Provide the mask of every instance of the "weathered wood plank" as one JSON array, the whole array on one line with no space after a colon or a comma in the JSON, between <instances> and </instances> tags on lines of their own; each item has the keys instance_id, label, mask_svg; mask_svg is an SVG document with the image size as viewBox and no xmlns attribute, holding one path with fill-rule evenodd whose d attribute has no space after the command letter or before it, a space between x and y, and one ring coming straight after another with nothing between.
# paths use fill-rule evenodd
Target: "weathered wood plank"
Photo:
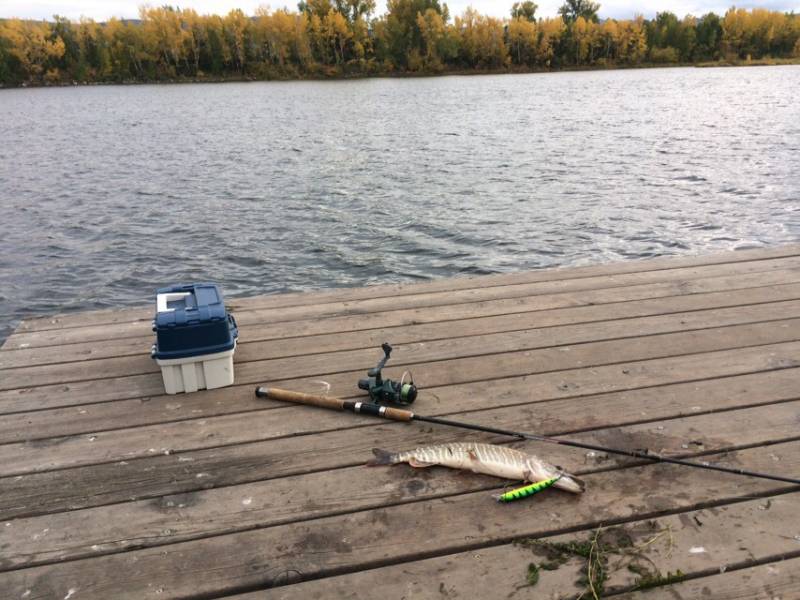
<instances>
[{"instance_id":1,"label":"weathered wood plank","mask_svg":"<svg viewBox=\"0 0 800 600\"><path fill-rule=\"evenodd\" d=\"M531 421L530 429L554 435L587 429L782 401L797 398L799 369L794 368L740 377L733 376L800 361L800 343L770 347L633 363L444 388L417 401L426 403L425 413L439 415L459 411L478 411L460 415L462 419L498 426L498 409L485 409L495 406L517 406L522 419ZM264 419L260 434L271 441L165 455L159 453L168 448L163 442L149 458L0 479L0 519L69 509L80 508L272 478L352 465L352 455L398 437L398 443L430 443L430 431L348 415L303 407L281 406L274 402L269 419ZM325 437L297 435L341 429ZM524 406L518 405L557 398L561 399ZM436 435L449 435L446 431L437 431ZM364 427L364 433L350 429ZM279 441L273 438L293 434ZM207 476L196 478L199 471Z\"/></svg>"},{"instance_id":2,"label":"weathered wood plank","mask_svg":"<svg viewBox=\"0 0 800 600\"><path fill-rule=\"evenodd\" d=\"M166 499L140 501L74 512L15 520L6 531L0 530L4 560L0 570L57 561L70 560L142 547L146 547L326 516L499 487L502 482L492 477L466 478L460 473L433 468L421 478L407 468L367 469L359 466L182 495ZM800 402L788 402L765 409L761 407L726 412L724 420L715 414L665 420L571 435L571 439L632 449L643 447L668 455L691 455L691 450L707 452L727 450L797 437L796 424L800 419ZM630 461L612 456L587 458L582 452L538 443L533 452L581 476ZM478 437L471 433L446 431L428 434L422 426L415 437L429 443L451 440L472 440ZM497 426L531 428L536 426L535 419L520 419L514 411L497 412ZM409 428L393 428L394 438L387 438L382 444L394 450L411 448L405 437ZM351 453L351 461L364 463L371 455L366 447ZM318 436L332 448L341 447L338 433ZM324 502L313 504L291 500L312 498L324 489ZM518 442L515 446L528 450L533 444ZM331 451L323 446L317 450L322 455ZM407 480L409 474L415 478L411 484ZM352 490L366 490L358 495Z\"/></svg>"},{"instance_id":3,"label":"weathered wood plank","mask_svg":"<svg viewBox=\"0 0 800 600\"><path fill-rule=\"evenodd\" d=\"M678 468L673 465L651 465L587 475L588 492L577 498L560 494L541 495L538 502L497 506L483 491L301 522L64 563L41 566L2 573L0 580L10 597L20 597L29 590L31 598L62 597L72 590L85 598L174 598L231 593L348 572L500 544L521 537L553 535L580 528L592 528L600 524L638 520L715 505L788 491L794 488L756 480L744 488L737 477ZM743 468L768 471L779 459L784 472L796 472L800 463L800 442L795 442L735 452L727 457ZM324 501L324 496L298 499L309 504ZM681 494L675 494L676 485L680 485Z\"/></svg>"},{"instance_id":4,"label":"weathered wood plank","mask_svg":"<svg viewBox=\"0 0 800 600\"><path fill-rule=\"evenodd\" d=\"M465 330L473 326L472 320L464 321L464 329L458 331L458 337L448 336L447 330L452 334L458 324L454 323L447 329L440 323L436 335L431 335L432 326L409 326L401 335L413 340L402 345L394 341L401 359L423 362L425 358L409 355L408 348L424 349L434 360L459 356L451 350L458 349L465 353L470 349L486 354L517 348L523 350L682 331L747 323L753 323L800 317L800 300L795 300L698 312L687 312L647 318L630 318L546 328L525 329L521 324L534 319L520 319L517 330L469 335ZM43 385L161 372L158 365L145 353L132 357L87 360L83 362L13 368L3 371L0 380L0 390L26 387L33 381ZM379 343L360 350L333 350L326 353L323 348L310 346L301 360L293 360L314 373L314 364L326 363L324 368L351 370L375 360L376 348ZM236 357L236 365L263 360L262 353L268 353L272 342L241 345ZM337 359L346 356L353 362L340 363ZM304 338L313 344L314 338Z\"/></svg>"},{"instance_id":5,"label":"weathered wood plank","mask_svg":"<svg viewBox=\"0 0 800 600\"><path fill-rule=\"evenodd\" d=\"M664 600L708 598L714 600L791 598L787 591L800 590L800 558L719 574L720 570L798 554L797 541L785 533L785 523L793 521L800 507L800 494L795 493L690 512L610 528L622 540L628 538L643 558L637 561L648 569L663 574L681 572L687 577L701 576L713 570L717 575L619 597L628 600ZM376 589L386 598L412 598L416 599L533 597L541 600L573 598L584 588L578 582L585 573L585 561L573 558L554 570L540 569L538 584L526 587L528 565L548 562L542 553L513 543L284 586L279 588L229 596L230 600L288 600L298 598L313 600L373 600ZM616 592L636 588L638 576L628 570L624 557L612 556L609 566L617 568L609 574L606 590ZM585 543L593 534L585 532L556 536L541 540L556 544ZM745 529L758 529L759 535L746 536ZM768 582L754 575L762 571L769 575Z\"/></svg>"},{"instance_id":6,"label":"weathered wood plank","mask_svg":"<svg viewBox=\"0 0 800 600\"><path fill-rule=\"evenodd\" d=\"M785 560L777 560L769 563L674 584L642 592L634 592L619 596L619 600L693 600L699 598L706 600L775 600L800 598L800 558L795 557Z\"/></svg>"},{"instance_id":7,"label":"weathered wood plank","mask_svg":"<svg viewBox=\"0 0 800 600\"><path fill-rule=\"evenodd\" d=\"M794 344L780 344L774 347L734 350L671 358L655 363L651 361L611 368L597 367L588 372L577 370L560 371L549 374L508 377L501 381L489 383L473 382L465 386L456 384L453 380L442 381L439 376L426 375L424 382L425 406L438 406L439 398L450 390L459 393L465 400L505 388L506 397L519 395L516 386L519 381L533 385L532 393L538 397L555 398L614 390L716 377L720 377L795 366L799 363ZM236 406L234 412L260 409L264 404L255 398L251 385L240 385L222 389L201 391L191 396L191 402L186 402L186 396L154 396L127 401L140 412L142 407L154 406L163 411L181 411L180 417L201 417L205 411L213 411L221 405ZM16 391L8 395L0 405L1 412L10 413L70 405L73 400L62 396L62 386L37 387L38 397L32 397L32 390ZM327 383L332 386L332 394L346 396L354 392L352 383L359 374L352 373L339 377L327 377ZM323 382L316 379L297 379L281 382L285 387L316 393L324 392ZM442 390L433 390L440 385L448 386ZM72 407L80 413L83 405Z\"/></svg>"},{"instance_id":8,"label":"weathered wood plank","mask_svg":"<svg viewBox=\"0 0 800 600\"><path fill-rule=\"evenodd\" d=\"M44 410L6 415L0 423L0 443L32 440L141 425L180 420L182 416L176 409L191 405L191 412L183 415L184 419L230 413L257 408L250 397L246 404L234 401L205 403L206 396L199 396L198 401L185 404L183 399L173 397L166 402L167 412L154 408L165 405L163 396L151 399L143 411L141 402L124 401L103 403L91 407ZM682 331L770 319L782 319L793 316L800 316L800 300L711 311L680 313L674 315L602 322L598 324L562 326L527 332L540 335L530 338L529 347L535 348L558 344L586 343L618 336L645 335ZM502 336L497 334L490 337L484 336L475 344L466 339L463 343L479 346L485 351L488 339L502 340ZM507 336L513 344L521 338L518 333ZM127 408L120 413L120 402Z\"/></svg>"},{"instance_id":9,"label":"weathered wood plank","mask_svg":"<svg viewBox=\"0 0 800 600\"><path fill-rule=\"evenodd\" d=\"M662 466L635 466L560 448L531 448L586 473L592 488L580 501L557 492L542 494L534 520L517 508L481 504L491 480L439 470L415 471L405 467L381 471L358 468L372 445L413 445L465 435L459 432L388 423L257 401L249 384L261 381L316 392L324 379L336 395L351 395L354 381L376 358L374 346L388 333L401 335L392 376L410 365L425 389L423 414L459 414L463 420L591 439L602 443L685 453L739 447L737 452L714 458L765 471L800 472L800 447L794 425L800 421L799 349L800 254L748 268L715 271L698 266L618 273L595 270L500 284L471 283L448 294L447 282L433 282L428 289L410 286L399 294L374 295L371 290L335 290L328 299L309 295L252 300L244 314L246 336L237 355L237 386L178 398L161 396L159 375L135 354L128 338L117 339L127 326L123 313L90 315L96 324L72 327L68 320L20 334L16 341L68 340L64 353L86 347L99 335L100 352L66 361L51 349L0 351L0 388L34 378L45 384L0 390L0 409L14 413L0 427L0 468L11 469L0 481L0 514L13 519L0 528L0 563L0 588L27 597L209 597L284 584L301 579L394 568L409 560L425 561L504 544L519 534L550 535L575 530L587 532L600 521L638 521L666 513L745 501L749 496L781 494L794 488L710 474ZM82 382L75 371L80 363L88 373L105 372L103 379ZM12 431L37 427L37 439L25 444ZM712 574L691 556L692 577ZM158 381L158 393L147 393L147 376ZM759 549L744 560L773 560ZM27 473L32 462L56 470ZM789 509L769 531L791 522ZM736 537L735 527L727 526L725 547ZM729 551L740 556L750 549L744 542ZM18 362L27 355L44 362L28 365ZM621 581L615 591L630 590L630 580ZM129 417L121 409L136 410L143 414ZM15 525L17 536L2 536Z\"/></svg>"},{"instance_id":10,"label":"weathered wood plank","mask_svg":"<svg viewBox=\"0 0 800 600\"><path fill-rule=\"evenodd\" d=\"M419 349L425 362L414 364L414 370L425 374L419 380L435 380L435 373L443 377L442 385L484 380L490 377L516 376L526 371L534 373L581 367L597 366L645 357L671 356L727 348L744 343L759 345L796 340L800 332L800 318L761 324L736 326L615 341L599 342L541 350L517 351L493 356L491 362L482 356L430 363L424 346ZM170 450L179 451L255 441L264 439L263 423L271 419L270 411L263 411L162 424L88 435L59 437L41 441L0 444L0 476L5 476L142 457L157 451L152 439L170 439ZM249 362L241 367L240 372L255 364L264 367L263 372L267 381L289 369L290 365L275 367ZM312 364L317 357L305 357L297 372L314 372ZM239 380L256 382L263 371L254 369L252 376L246 373L239 376Z\"/></svg>"},{"instance_id":11,"label":"weathered wood plank","mask_svg":"<svg viewBox=\"0 0 800 600\"><path fill-rule=\"evenodd\" d=\"M800 255L800 245L796 244L775 248L746 250L708 255L676 257L676 256L565 268L557 268L473 277L465 276L426 282L378 285L373 286L259 296L248 298L231 298L229 302L236 305L242 310L251 310L257 308L275 308L383 297L393 297L412 294L459 290L480 287L515 285L553 280L614 275L646 271L671 270L686 267L769 260ZM152 307L143 307L92 311L90 315L86 313L67 313L27 319L20 324L19 331L34 331L85 326L91 324L110 324L139 320L148 322L152 317Z\"/></svg>"},{"instance_id":12,"label":"weathered wood plank","mask_svg":"<svg viewBox=\"0 0 800 600\"><path fill-rule=\"evenodd\" d=\"M746 306L762 303L790 301L800 298L800 283L798 283L666 297L560 309L539 310L540 306L533 306L533 311L455 319L453 314L441 314L443 321L425 322L412 319L404 324L391 325L398 316L392 313L374 313L371 317L386 314L390 325L362 330L276 338L275 327L254 325L241 332L236 358L239 363L257 359L279 358L331 351L376 347L389 338L396 344L450 337L454 332L459 336L475 335L549 326L701 310ZM147 355L154 338L150 335L142 337L13 350L0 352L0 369L81 361L92 359ZM358 325L359 317L348 317L352 324ZM297 332L287 330L282 333L293 334Z\"/></svg>"},{"instance_id":13,"label":"weathered wood plank","mask_svg":"<svg viewBox=\"0 0 800 600\"><path fill-rule=\"evenodd\" d=\"M706 279L717 279L717 286L725 277L730 278L727 287L757 287L765 285L796 282L800 256L766 262L742 263L668 271L670 275L659 272L636 273L609 278L603 277L547 282L532 284L471 289L458 291L372 299L343 303L337 303L269 309L256 309L236 313L237 322L243 326L271 323L276 324L312 319L316 320L347 316L364 316L379 312L458 306L474 316L480 314L481 303L494 300L512 301L517 299L544 296L551 297L552 306L542 304L541 308L573 306L665 295L689 294L707 290ZM150 321L112 325L101 325L13 334L6 342L4 348L9 349L144 336L150 331ZM595 296L594 300L584 299L588 295Z\"/></svg>"},{"instance_id":14,"label":"weathered wood plank","mask_svg":"<svg viewBox=\"0 0 800 600\"><path fill-rule=\"evenodd\" d=\"M492 355L492 373L486 377L512 377L522 374L567 368L566 365L584 366L607 363L612 359L619 361L671 356L687 353L757 345L793 340L800 329L790 320L760 325L745 325L616 341L599 342L549 349L503 352ZM64 406L160 395L163 389L160 373L149 374L0 391L0 411L9 413L8 405L22 405L24 410L34 410L36 406ZM238 384L285 381L302 376L318 382L323 376L332 385L331 394L349 394L363 370L374 365L375 355L373 350L344 352L327 355L250 362L236 366L236 380ZM407 345L397 349L392 369L412 368L424 386L432 386L480 380L476 372L487 367L485 355L448 360L455 352L470 353L468 346L438 343ZM435 383L444 369L452 378L445 383ZM435 365L415 362L437 360Z\"/></svg>"}]
</instances>

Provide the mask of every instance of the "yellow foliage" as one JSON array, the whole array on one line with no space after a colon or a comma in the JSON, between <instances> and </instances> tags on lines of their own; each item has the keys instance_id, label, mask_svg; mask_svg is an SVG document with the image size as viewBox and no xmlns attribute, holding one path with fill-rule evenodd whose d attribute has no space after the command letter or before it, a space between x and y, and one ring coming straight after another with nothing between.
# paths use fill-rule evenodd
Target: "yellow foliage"
<instances>
[{"instance_id":1,"label":"yellow foliage","mask_svg":"<svg viewBox=\"0 0 800 600\"><path fill-rule=\"evenodd\" d=\"M532 65L535 60L539 37L539 32L535 23L522 18L515 18L508 23L507 30L508 40L513 62L517 64L525 64Z\"/></svg>"},{"instance_id":2,"label":"yellow foliage","mask_svg":"<svg viewBox=\"0 0 800 600\"><path fill-rule=\"evenodd\" d=\"M461 50L464 57L471 66L484 68L488 67L493 68L505 66L509 60L504 38L504 23L498 19L481 15L469 6L461 16L455 18L455 28L459 31L461 39Z\"/></svg>"},{"instance_id":3,"label":"yellow foliage","mask_svg":"<svg viewBox=\"0 0 800 600\"><path fill-rule=\"evenodd\" d=\"M446 35L446 25L441 15L436 11L429 8L423 13L418 13L416 21L425 45L425 56L424 63L429 68L438 69L441 65L438 48L440 44ZM409 69L411 65L409 61Z\"/></svg>"},{"instance_id":4,"label":"yellow foliage","mask_svg":"<svg viewBox=\"0 0 800 600\"><path fill-rule=\"evenodd\" d=\"M340 13L334 10L328 13L322 21L322 33L324 38L333 49L337 64L341 64L344 61L345 49L348 42L352 36L352 32L349 27L347 19Z\"/></svg>"},{"instance_id":5,"label":"yellow foliage","mask_svg":"<svg viewBox=\"0 0 800 600\"><path fill-rule=\"evenodd\" d=\"M44 72L48 62L63 57L65 50L65 44L60 37L50 41L50 29L48 24L44 22L23 21L19 19L9 19L0 24L0 35L8 41L10 46L9 53L17 59L26 71L35 77L41 76Z\"/></svg>"},{"instance_id":6,"label":"yellow foliage","mask_svg":"<svg viewBox=\"0 0 800 600\"><path fill-rule=\"evenodd\" d=\"M72 24L61 18L55 23L0 19L0 83L106 80L148 80L166 77L198 77L204 74L270 77L276 73L285 76L307 73L341 74L345 71L367 74L405 69L439 72L451 68L499 69L512 64L529 67L550 67L570 64L589 65L639 64L648 56L655 61L691 60L699 47L704 57L800 57L800 16L762 9L729 9L722 19L687 16L679 21L670 16L671 32L638 16L631 20L607 19L600 24L579 15L567 25L561 17L535 20L519 16L502 20L483 15L470 7L450 24L448 12L430 0L386 0L387 14L370 20L375 0L301 0L300 11L259 9L253 18L236 9L223 16L199 14L195 10L145 6L140 10L141 22L113 20L100 24L88 19ZM647 49L648 31L656 47Z\"/></svg>"}]
</instances>

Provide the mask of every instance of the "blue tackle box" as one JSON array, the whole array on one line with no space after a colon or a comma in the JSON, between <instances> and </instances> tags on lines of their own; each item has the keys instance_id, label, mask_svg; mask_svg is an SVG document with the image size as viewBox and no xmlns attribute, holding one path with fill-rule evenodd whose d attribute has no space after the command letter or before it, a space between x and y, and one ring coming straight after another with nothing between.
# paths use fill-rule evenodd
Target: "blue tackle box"
<instances>
[{"instance_id":1,"label":"blue tackle box","mask_svg":"<svg viewBox=\"0 0 800 600\"><path fill-rule=\"evenodd\" d=\"M156 293L156 313L153 325L156 341L150 354L161 368L165 389L168 394L217 388L232 384L234 380L233 357L238 336L238 329L234 317L226 310L221 288L214 283L194 283L175 285L158 289Z\"/></svg>"}]
</instances>

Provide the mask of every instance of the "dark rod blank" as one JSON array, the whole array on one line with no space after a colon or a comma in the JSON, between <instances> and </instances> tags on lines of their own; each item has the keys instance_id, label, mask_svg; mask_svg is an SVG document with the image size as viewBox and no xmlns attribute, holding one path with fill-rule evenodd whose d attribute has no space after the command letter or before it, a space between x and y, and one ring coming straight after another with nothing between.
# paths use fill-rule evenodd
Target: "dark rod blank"
<instances>
[{"instance_id":1,"label":"dark rod blank","mask_svg":"<svg viewBox=\"0 0 800 600\"><path fill-rule=\"evenodd\" d=\"M667 457L644 450L623 450L558 438L544 436L434 417L420 415L408 410L382 406L367 402L359 402L347 401L332 397L307 394L274 388L257 387L256 392L257 397L268 398L369 415L399 421L409 421L413 420L530 440L631 457L658 463L668 463L744 476L800 485L800 479L751 471L676 458Z\"/></svg>"}]
</instances>

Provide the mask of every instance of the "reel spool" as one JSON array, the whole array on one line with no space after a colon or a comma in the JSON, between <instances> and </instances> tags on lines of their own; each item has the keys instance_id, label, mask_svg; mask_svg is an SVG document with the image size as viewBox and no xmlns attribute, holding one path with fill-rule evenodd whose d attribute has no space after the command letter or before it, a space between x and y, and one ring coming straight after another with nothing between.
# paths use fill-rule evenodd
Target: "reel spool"
<instances>
[{"instance_id":1,"label":"reel spool","mask_svg":"<svg viewBox=\"0 0 800 600\"><path fill-rule=\"evenodd\" d=\"M407 370L402 376L400 381L382 378L382 370L391 355L392 347L387 343L383 343L381 347L384 352L384 356L379 362L376 367L368 371L368 379L359 379L358 388L369 392L370 401L377 404L386 403L404 405L411 405L417 397L418 390L413 381L413 377ZM404 381L407 374L410 378L409 382Z\"/></svg>"}]
</instances>

